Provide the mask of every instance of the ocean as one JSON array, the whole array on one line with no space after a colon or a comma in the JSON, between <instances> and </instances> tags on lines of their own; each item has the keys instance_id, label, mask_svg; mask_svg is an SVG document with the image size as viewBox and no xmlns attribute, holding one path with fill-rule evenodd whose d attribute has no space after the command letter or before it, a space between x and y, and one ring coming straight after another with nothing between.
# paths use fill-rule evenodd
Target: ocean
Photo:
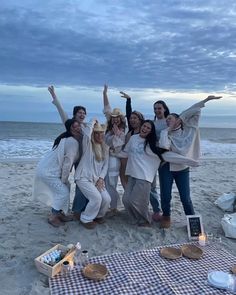
<instances>
[{"instance_id":1,"label":"ocean","mask_svg":"<svg viewBox=\"0 0 236 295\"><path fill-rule=\"evenodd\" d=\"M64 128L62 124L58 123L46 123L12 122L0 122L0 161L31 160L37 160L43 156L48 151L52 148L53 141L60 133L64 132ZM201 127L201 150L203 158L236 158L236 128L212 128Z\"/></svg>"}]
</instances>

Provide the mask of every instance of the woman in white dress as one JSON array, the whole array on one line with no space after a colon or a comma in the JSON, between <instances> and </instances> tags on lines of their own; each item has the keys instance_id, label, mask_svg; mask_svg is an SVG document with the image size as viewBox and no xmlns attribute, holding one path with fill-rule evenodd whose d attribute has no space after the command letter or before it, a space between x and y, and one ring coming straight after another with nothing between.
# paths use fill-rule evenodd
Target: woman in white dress
<instances>
[{"instance_id":1,"label":"woman in white dress","mask_svg":"<svg viewBox=\"0 0 236 295\"><path fill-rule=\"evenodd\" d=\"M70 187L68 179L72 167L79 157L79 144L77 139L81 136L81 129L79 124L75 119L70 119L65 122L66 132L62 133L54 142L53 149L46 154L37 165L34 186L34 198L52 207L52 212L48 220L51 225L58 227L64 224L63 222L72 220L65 215L69 208Z\"/></svg>"},{"instance_id":2,"label":"woman in white dress","mask_svg":"<svg viewBox=\"0 0 236 295\"><path fill-rule=\"evenodd\" d=\"M73 119L75 119L80 125L82 131L79 140L79 149L80 147L79 157L77 163L75 163L75 168L76 168L78 164L83 153L82 147L83 145L82 143L83 139L83 134L87 132L87 124L85 120L87 113L86 109L84 106L78 105L79 106L74 106L73 111ZM79 186L76 186L72 209L74 216L76 219L80 220L80 215L82 211L84 211L88 201L87 200L78 187ZM57 96L53 85L52 85L48 87L48 90L52 97L52 102L56 107L63 123L64 125L67 120L68 120L68 116L66 112L64 110Z\"/></svg>"}]
</instances>

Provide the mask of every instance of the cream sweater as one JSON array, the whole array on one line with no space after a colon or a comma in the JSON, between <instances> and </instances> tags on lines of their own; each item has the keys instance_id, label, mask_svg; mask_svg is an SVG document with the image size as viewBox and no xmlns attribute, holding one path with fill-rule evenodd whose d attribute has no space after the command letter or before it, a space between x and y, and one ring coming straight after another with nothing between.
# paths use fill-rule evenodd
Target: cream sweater
<instances>
[{"instance_id":1,"label":"cream sweater","mask_svg":"<svg viewBox=\"0 0 236 295\"><path fill-rule=\"evenodd\" d=\"M183 129L174 130L170 131L168 128L161 131L160 141L159 142L159 146L181 155L191 160L198 161L200 156L200 140L199 125L199 121L201 110L205 105L203 101L195 104L180 114L180 118L182 119L183 125ZM179 171L189 167L183 163L184 164L176 164L170 163L170 171Z\"/></svg>"}]
</instances>

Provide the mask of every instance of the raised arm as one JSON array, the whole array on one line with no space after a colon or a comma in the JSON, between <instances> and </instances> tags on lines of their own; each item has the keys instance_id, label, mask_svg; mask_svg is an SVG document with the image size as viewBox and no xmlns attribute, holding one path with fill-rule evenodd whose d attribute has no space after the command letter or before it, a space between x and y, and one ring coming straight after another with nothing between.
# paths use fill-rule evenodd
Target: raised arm
<instances>
[{"instance_id":1,"label":"raised arm","mask_svg":"<svg viewBox=\"0 0 236 295\"><path fill-rule=\"evenodd\" d=\"M217 100L223 97L221 96L217 96L211 95L209 96L205 99L203 101L204 104L209 101L212 100Z\"/></svg>"},{"instance_id":2,"label":"raised arm","mask_svg":"<svg viewBox=\"0 0 236 295\"><path fill-rule=\"evenodd\" d=\"M212 96L209 96L205 99L193 105L189 108L181 113L180 116L181 119L184 123L185 124L189 126L197 127L201 111L201 108L205 107L205 103L211 100L221 99L221 96L216 96L210 95Z\"/></svg>"},{"instance_id":3,"label":"raised arm","mask_svg":"<svg viewBox=\"0 0 236 295\"><path fill-rule=\"evenodd\" d=\"M103 93L103 100L104 108L109 105L109 101L107 93L108 89L108 85L105 84L104 86Z\"/></svg>"},{"instance_id":4,"label":"raised arm","mask_svg":"<svg viewBox=\"0 0 236 295\"><path fill-rule=\"evenodd\" d=\"M60 116L63 123L64 125L67 120L68 120L68 116L65 112L60 103L60 102L57 97L55 92L54 87L53 85L52 85L48 87L48 90L51 95L53 100L52 102L56 107L58 111Z\"/></svg>"},{"instance_id":5,"label":"raised arm","mask_svg":"<svg viewBox=\"0 0 236 295\"><path fill-rule=\"evenodd\" d=\"M126 98L126 116L128 124L128 129L131 130L130 122L129 122L132 111L131 101L131 97L127 94L126 93L121 91L120 94L123 94L120 96Z\"/></svg>"},{"instance_id":6,"label":"raised arm","mask_svg":"<svg viewBox=\"0 0 236 295\"><path fill-rule=\"evenodd\" d=\"M111 108L110 104L109 103L108 94L107 96L108 85L105 84L104 86L103 93L103 101L104 107L103 111L105 115L107 120L111 119L110 118L110 115L112 111Z\"/></svg>"}]
</instances>

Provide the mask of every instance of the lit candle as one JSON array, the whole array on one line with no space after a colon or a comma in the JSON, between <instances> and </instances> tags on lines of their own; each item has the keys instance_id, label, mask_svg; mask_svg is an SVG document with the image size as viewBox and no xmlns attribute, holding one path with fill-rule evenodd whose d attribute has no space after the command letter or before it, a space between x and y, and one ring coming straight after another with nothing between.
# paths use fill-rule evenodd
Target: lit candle
<instances>
[{"instance_id":1,"label":"lit candle","mask_svg":"<svg viewBox=\"0 0 236 295\"><path fill-rule=\"evenodd\" d=\"M202 232L199 236L199 245L201 246L205 246L206 244L206 235L203 233Z\"/></svg>"}]
</instances>

